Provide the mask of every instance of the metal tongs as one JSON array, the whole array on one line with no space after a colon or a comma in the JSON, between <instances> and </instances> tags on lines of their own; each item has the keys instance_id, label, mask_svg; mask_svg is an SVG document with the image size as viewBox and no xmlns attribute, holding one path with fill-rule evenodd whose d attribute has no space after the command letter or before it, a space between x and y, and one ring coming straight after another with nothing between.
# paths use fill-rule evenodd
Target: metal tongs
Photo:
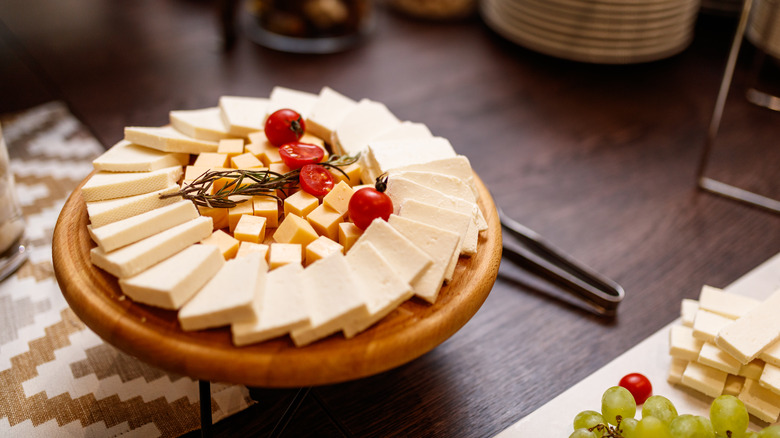
<instances>
[{"instance_id":1,"label":"metal tongs","mask_svg":"<svg viewBox=\"0 0 780 438\"><path fill-rule=\"evenodd\" d=\"M508 232L518 242L510 242L506 237L503 241L503 256L551 282L563 287L571 292L593 311L599 315L608 316L616 315L618 305L625 295L624 290L620 285L571 257L550 243L539 234L508 217L499 206L497 208L502 228Z\"/></svg>"}]
</instances>

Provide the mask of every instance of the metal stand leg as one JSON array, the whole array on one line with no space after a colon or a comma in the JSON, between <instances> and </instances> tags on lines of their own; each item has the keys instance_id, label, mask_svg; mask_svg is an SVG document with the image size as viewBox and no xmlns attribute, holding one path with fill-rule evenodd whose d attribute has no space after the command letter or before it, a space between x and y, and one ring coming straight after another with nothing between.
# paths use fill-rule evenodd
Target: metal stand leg
<instances>
[{"instance_id":1,"label":"metal stand leg","mask_svg":"<svg viewBox=\"0 0 780 438\"><path fill-rule=\"evenodd\" d=\"M726 67L717 98L697 172L697 181L698 187L709 192L777 213L780 213L780 201L759 195L704 176L709 156L719 129L727 97L733 77L735 67L752 5L752 0L745 0L736 32L729 55Z\"/></svg>"},{"instance_id":2,"label":"metal stand leg","mask_svg":"<svg viewBox=\"0 0 780 438\"><path fill-rule=\"evenodd\" d=\"M211 437L212 421L210 381L199 380L200 417L201 423L201 437L206 438Z\"/></svg>"},{"instance_id":3,"label":"metal stand leg","mask_svg":"<svg viewBox=\"0 0 780 438\"><path fill-rule=\"evenodd\" d=\"M290 421L297 411L312 388L310 386L305 388L300 388L287 408L280 419L277 422L269 437L276 438L280 437L286 428Z\"/></svg>"}]
</instances>

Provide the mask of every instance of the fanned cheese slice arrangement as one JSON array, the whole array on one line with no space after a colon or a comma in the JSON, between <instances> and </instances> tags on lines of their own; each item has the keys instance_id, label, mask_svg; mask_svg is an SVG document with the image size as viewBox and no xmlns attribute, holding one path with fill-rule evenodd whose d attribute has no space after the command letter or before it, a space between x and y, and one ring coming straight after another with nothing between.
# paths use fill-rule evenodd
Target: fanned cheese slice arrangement
<instances>
[{"instance_id":1,"label":"fanned cheese slice arrangement","mask_svg":"<svg viewBox=\"0 0 780 438\"><path fill-rule=\"evenodd\" d=\"M742 401L750 414L763 421L771 423L780 420L780 355L780 295L779 290L763 302L747 297L727 293L719 289L704 285L697 300L684 299L681 307L682 324L671 326L669 352L672 357L668 381L685 386L713 398L725 394L733 395Z\"/></svg>"},{"instance_id":2,"label":"fanned cheese slice arrangement","mask_svg":"<svg viewBox=\"0 0 780 438\"><path fill-rule=\"evenodd\" d=\"M478 194L468 158L457 154L449 140L435 136L425 124L400 120L384 104L367 99L353 99L325 86L316 94L276 86L267 97L222 96L213 106L197 109L176 109L169 112L170 125L158 127L125 127L123 139L94 161L95 172L81 190L90 222L87 229L96 245L90 253L93 264L118 278L122 293L137 303L177 311L180 327L187 331L228 328L237 347L286 336L298 348L330 336L355 337L387 317L409 299L425 306L436 302L442 287L456 276L459 259L475 255L487 224L478 204ZM706 337L708 353L702 367L724 362L714 326L702 322L696 335ZM678 348L690 362L697 357L705 341L695 338L693 325L677 335ZM387 214L379 213L375 204L364 210L366 196L380 196ZM690 372L688 378L707 383L709 374ZM778 385L777 376L770 374L764 379L768 385ZM277 129L274 123L290 123L291 130ZM724 319L715 309L699 310ZM296 140L310 146L287 146ZM306 155L294 148L309 148Z\"/></svg>"}]
</instances>

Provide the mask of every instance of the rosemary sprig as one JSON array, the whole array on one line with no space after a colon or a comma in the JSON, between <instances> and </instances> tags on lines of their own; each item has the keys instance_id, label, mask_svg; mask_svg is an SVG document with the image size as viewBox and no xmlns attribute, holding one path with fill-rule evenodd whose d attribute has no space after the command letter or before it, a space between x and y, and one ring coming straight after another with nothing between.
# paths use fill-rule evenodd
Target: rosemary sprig
<instances>
[{"instance_id":1,"label":"rosemary sprig","mask_svg":"<svg viewBox=\"0 0 780 438\"><path fill-rule=\"evenodd\" d=\"M284 174L268 170L256 170L235 169L218 171L208 170L193 181L183 187L178 192L159 195L161 199L178 196L193 201L196 205L211 208L231 208L244 201L240 196L267 196L279 200L280 198L275 194L276 190L286 191L298 187L299 181L300 169L293 170ZM346 173L339 167L350 165L358 160L360 154L353 156L345 156L331 155L327 161L318 164L338 171L346 177ZM215 193L211 194L211 189L214 183L222 178L230 180Z\"/></svg>"}]
</instances>

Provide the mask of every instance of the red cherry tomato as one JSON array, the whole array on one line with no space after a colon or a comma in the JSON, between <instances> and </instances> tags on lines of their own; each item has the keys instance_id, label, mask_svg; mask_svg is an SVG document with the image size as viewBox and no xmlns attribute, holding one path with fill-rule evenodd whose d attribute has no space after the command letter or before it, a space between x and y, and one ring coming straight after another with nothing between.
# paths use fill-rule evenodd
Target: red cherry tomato
<instances>
[{"instance_id":1,"label":"red cherry tomato","mask_svg":"<svg viewBox=\"0 0 780 438\"><path fill-rule=\"evenodd\" d=\"M319 163L324 158L324 150L316 145L307 143L295 142L287 143L279 147L279 153L283 162L291 169L298 169L307 164Z\"/></svg>"},{"instance_id":2,"label":"red cherry tomato","mask_svg":"<svg viewBox=\"0 0 780 438\"><path fill-rule=\"evenodd\" d=\"M375 219L380 218L386 221L393 212L393 205L392 201L388 195L373 188L369 187L365 187L354 193L350 199L348 206L349 215L354 224L359 228L365 230L371 223Z\"/></svg>"},{"instance_id":3,"label":"red cherry tomato","mask_svg":"<svg viewBox=\"0 0 780 438\"><path fill-rule=\"evenodd\" d=\"M331 191L335 185L335 180L332 174L323 166L315 164L307 164L300 168L300 175L299 177L301 189L310 194L317 197L323 197Z\"/></svg>"},{"instance_id":4,"label":"red cherry tomato","mask_svg":"<svg viewBox=\"0 0 780 438\"><path fill-rule=\"evenodd\" d=\"M633 396L637 405L643 404L652 394L652 386L648 378L641 374L637 373L632 373L623 377L619 382L619 386L626 388Z\"/></svg>"},{"instance_id":5,"label":"red cherry tomato","mask_svg":"<svg viewBox=\"0 0 780 438\"><path fill-rule=\"evenodd\" d=\"M264 132L269 142L277 147L287 143L295 142L301 138L305 130L305 123L301 115L295 111L290 109L280 109L269 115L265 123Z\"/></svg>"}]
</instances>

